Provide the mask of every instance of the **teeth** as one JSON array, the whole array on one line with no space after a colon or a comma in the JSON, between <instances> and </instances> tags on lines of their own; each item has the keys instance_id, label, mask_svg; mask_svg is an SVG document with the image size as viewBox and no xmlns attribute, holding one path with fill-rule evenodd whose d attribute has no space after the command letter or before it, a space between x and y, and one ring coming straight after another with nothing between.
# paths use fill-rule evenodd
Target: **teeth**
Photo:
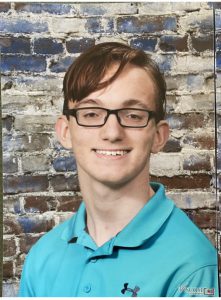
<instances>
[{"instance_id":1,"label":"teeth","mask_svg":"<svg viewBox=\"0 0 221 300\"><path fill-rule=\"evenodd\" d=\"M104 155L115 156L121 156L126 154L127 153L129 152L127 151L120 150L118 151L113 151L99 150L95 150L96 153Z\"/></svg>"}]
</instances>

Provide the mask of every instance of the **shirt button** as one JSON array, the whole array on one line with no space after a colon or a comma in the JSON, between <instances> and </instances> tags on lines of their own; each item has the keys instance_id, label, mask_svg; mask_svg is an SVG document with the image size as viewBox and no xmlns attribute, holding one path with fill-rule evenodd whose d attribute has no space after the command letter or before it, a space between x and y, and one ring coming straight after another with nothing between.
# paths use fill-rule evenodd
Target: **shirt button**
<instances>
[{"instance_id":1,"label":"shirt button","mask_svg":"<svg viewBox=\"0 0 221 300\"><path fill-rule=\"evenodd\" d=\"M91 286L89 284L84 287L84 291L85 293L89 293L91 290Z\"/></svg>"}]
</instances>

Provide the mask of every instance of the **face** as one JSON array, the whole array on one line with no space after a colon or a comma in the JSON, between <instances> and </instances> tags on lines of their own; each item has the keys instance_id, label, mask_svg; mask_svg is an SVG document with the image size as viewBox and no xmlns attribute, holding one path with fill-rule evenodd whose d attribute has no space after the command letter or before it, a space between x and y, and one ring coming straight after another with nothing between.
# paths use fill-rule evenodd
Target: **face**
<instances>
[{"instance_id":1,"label":"face","mask_svg":"<svg viewBox=\"0 0 221 300\"><path fill-rule=\"evenodd\" d=\"M88 180L101 183L108 186L116 188L125 185L132 181L144 180L148 183L149 164L149 160L151 152L157 152L162 148L166 141L168 136L168 127L165 121L156 124L154 119L151 119L146 127L142 128L124 128L119 124L115 115L110 115L104 126L96 128L91 128L79 126L74 117L70 117L69 122L64 115L57 123L57 132L63 146L72 148L77 162L79 176L80 180ZM77 103L70 103L69 108L100 107L109 109L132 108L140 108L155 111L156 107L154 98L155 94L154 84L151 79L146 70L136 66L128 65L114 82L105 88L101 90L93 92L84 99ZM117 66L113 66L105 76L104 81L116 71Z\"/></svg>"}]
</instances>

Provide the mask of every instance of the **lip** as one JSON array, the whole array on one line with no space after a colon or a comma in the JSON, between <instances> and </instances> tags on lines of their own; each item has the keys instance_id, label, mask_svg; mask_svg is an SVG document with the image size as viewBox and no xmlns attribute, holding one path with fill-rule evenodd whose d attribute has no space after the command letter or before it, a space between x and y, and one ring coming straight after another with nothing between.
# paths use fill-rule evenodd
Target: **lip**
<instances>
[{"instance_id":1,"label":"lip","mask_svg":"<svg viewBox=\"0 0 221 300\"><path fill-rule=\"evenodd\" d=\"M111 149L110 149L95 148L91 150L95 153L95 154L97 157L106 159L117 160L124 158L130 153L132 149L125 148Z\"/></svg>"}]
</instances>

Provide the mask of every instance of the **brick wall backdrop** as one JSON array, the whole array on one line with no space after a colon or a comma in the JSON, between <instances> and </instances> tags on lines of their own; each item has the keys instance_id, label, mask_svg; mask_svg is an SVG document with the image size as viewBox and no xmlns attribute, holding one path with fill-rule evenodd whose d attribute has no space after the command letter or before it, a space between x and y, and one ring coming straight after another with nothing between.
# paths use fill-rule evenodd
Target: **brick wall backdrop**
<instances>
[{"instance_id":1,"label":"brick wall backdrop","mask_svg":"<svg viewBox=\"0 0 221 300\"><path fill-rule=\"evenodd\" d=\"M47 231L71 215L78 207L81 201L75 161L71 154L61 147L57 141L54 132L54 124L62 109L62 82L65 70L78 55L89 46L105 41L121 41L150 52L160 65L165 74L168 87L167 118L171 128L170 139L163 152L152 157L152 180L160 181L166 185L169 194L175 201L207 235L216 246L216 221L215 123L217 119L220 126L221 102L220 82L216 80L219 93L217 97L217 114L215 113L213 23L213 4L201 3L168 3L82 3L74 4L0 3L0 34L2 85L2 106L4 167L4 243L3 296L16 296L22 267L26 254L34 242ZM216 7L217 77L221 79L221 8L218 3ZM218 167L221 174L221 155L218 151Z\"/></svg>"},{"instance_id":2,"label":"brick wall backdrop","mask_svg":"<svg viewBox=\"0 0 221 300\"><path fill-rule=\"evenodd\" d=\"M216 136L217 144L216 155L217 183L218 206L217 219L217 233L218 231L217 239L217 243L220 254L221 252L221 193L220 195L221 187L221 3L215 3L214 6L214 11L215 31L215 35L214 37L216 49L215 54L216 52L215 59L216 82L215 91L216 89ZM219 271L221 275L221 253L219 256ZM221 293L221 286L220 291Z\"/></svg>"}]
</instances>

